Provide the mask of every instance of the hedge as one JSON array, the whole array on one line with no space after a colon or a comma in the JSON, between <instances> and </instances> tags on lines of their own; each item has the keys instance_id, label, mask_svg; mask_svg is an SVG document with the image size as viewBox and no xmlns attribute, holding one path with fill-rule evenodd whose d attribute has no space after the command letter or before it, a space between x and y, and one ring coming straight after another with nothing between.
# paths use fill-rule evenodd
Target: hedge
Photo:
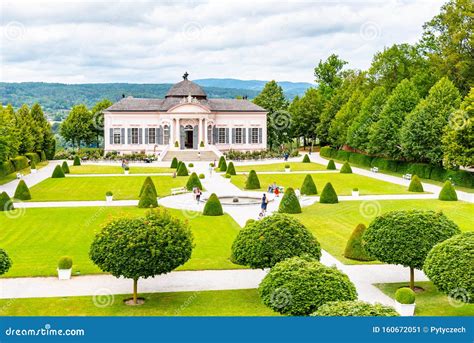
<instances>
[{"instance_id":1,"label":"hedge","mask_svg":"<svg viewBox=\"0 0 474 343\"><path fill-rule=\"evenodd\" d=\"M380 170L384 170L396 172L398 163L396 160L391 160L378 157L376 157L372 160L371 165L371 167L376 167L380 169Z\"/></svg>"},{"instance_id":2,"label":"hedge","mask_svg":"<svg viewBox=\"0 0 474 343\"><path fill-rule=\"evenodd\" d=\"M40 154L41 161L46 161L47 159L46 155L44 151L41 151Z\"/></svg>"},{"instance_id":3,"label":"hedge","mask_svg":"<svg viewBox=\"0 0 474 343\"><path fill-rule=\"evenodd\" d=\"M474 270L473 266L474 242L474 232L466 232L448 239L440 243L433 247L427 256L423 268L424 272L437 288L440 291L451 296L451 297L464 302L474 303Z\"/></svg>"},{"instance_id":4,"label":"hedge","mask_svg":"<svg viewBox=\"0 0 474 343\"><path fill-rule=\"evenodd\" d=\"M344 257L354 260L363 261L371 261L376 260L369 256L363 246L362 241L362 237L367 227L363 224L359 224L354 230L348 240L345 249L344 253Z\"/></svg>"},{"instance_id":5,"label":"hedge","mask_svg":"<svg viewBox=\"0 0 474 343\"><path fill-rule=\"evenodd\" d=\"M12 162L16 171L19 171L23 169L28 168L29 164L29 163L28 159L24 156L18 156L14 158L13 157Z\"/></svg>"},{"instance_id":6,"label":"hedge","mask_svg":"<svg viewBox=\"0 0 474 343\"><path fill-rule=\"evenodd\" d=\"M226 174L235 175L236 175L235 167L234 166L233 162L230 162L227 167L227 169Z\"/></svg>"},{"instance_id":7,"label":"hedge","mask_svg":"<svg viewBox=\"0 0 474 343\"><path fill-rule=\"evenodd\" d=\"M301 187L301 194L308 195L313 195L317 194L317 188L311 175L312 174L307 174L305 178Z\"/></svg>"},{"instance_id":8,"label":"hedge","mask_svg":"<svg viewBox=\"0 0 474 343\"><path fill-rule=\"evenodd\" d=\"M139 197L141 197L145 189L148 185L151 187L153 192L154 192L156 198L158 193L157 194L156 188L150 176L147 176L143 183L139 193Z\"/></svg>"},{"instance_id":9,"label":"hedge","mask_svg":"<svg viewBox=\"0 0 474 343\"><path fill-rule=\"evenodd\" d=\"M330 170L336 170L336 166L334 160L329 160L328 165L327 163L327 168L325 169Z\"/></svg>"},{"instance_id":10,"label":"hedge","mask_svg":"<svg viewBox=\"0 0 474 343\"><path fill-rule=\"evenodd\" d=\"M65 174L61 166L60 165L56 165L55 169L54 169L51 177L54 178L64 178L65 176Z\"/></svg>"},{"instance_id":11,"label":"hedge","mask_svg":"<svg viewBox=\"0 0 474 343\"><path fill-rule=\"evenodd\" d=\"M370 168L373 157L367 155L356 153L350 153L349 158L349 162L353 164L360 165L368 167Z\"/></svg>"},{"instance_id":12,"label":"hedge","mask_svg":"<svg viewBox=\"0 0 474 343\"><path fill-rule=\"evenodd\" d=\"M185 164L186 163L181 162L179 165L177 172L177 176L187 176L189 175L188 172L187 168Z\"/></svg>"},{"instance_id":13,"label":"hedge","mask_svg":"<svg viewBox=\"0 0 474 343\"><path fill-rule=\"evenodd\" d=\"M41 160L38 154L36 153L25 153L25 156L30 160L28 161L33 161L37 164L41 162Z\"/></svg>"},{"instance_id":14,"label":"hedge","mask_svg":"<svg viewBox=\"0 0 474 343\"><path fill-rule=\"evenodd\" d=\"M408 189L409 192L424 192L423 186L418 176L417 175L413 175L415 176L412 176Z\"/></svg>"},{"instance_id":15,"label":"hedge","mask_svg":"<svg viewBox=\"0 0 474 343\"><path fill-rule=\"evenodd\" d=\"M0 195L0 211L9 211L14 209L13 203L11 199L7 193L6 192L2 192Z\"/></svg>"},{"instance_id":16,"label":"hedge","mask_svg":"<svg viewBox=\"0 0 474 343\"><path fill-rule=\"evenodd\" d=\"M1 163L0 164L0 177L3 177L15 172L15 167L10 159Z\"/></svg>"},{"instance_id":17,"label":"hedge","mask_svg":"<svg viewBox=\"0 0 474 343\"><path fill-rule=\"evenodd\" d=\"M308 154L305 154L302 161L304 163L309 163L311 162L309 157Z\"/></svg>"},{"instance_id":18,"label":"hedge","mask_svg":"<svg viewBox=\"0 0 474 343\"><path fill-rule=\"evenodd\" d=\"M251 170L247 178L245 186L245 189L260 189L260 183L257 175L255 171L256 170Z\"/></svg>"},{"instance_id":19,"label":"hedge","mask_svg":"<svg viewBox=\"0 0 474 343\"><path fill-rule=\"evenodd\" d=\"M29 200L31 199L31 195L29 189L24 180L20 180L20 181L17 186L14 194L14 198L20 200Z\"/></svg>"},{"instance_id":20,"label":"hedge","mask_svg":"<svg viewBox=\"0 0 474 343\"><path fill-rule=\"evenodd\" d=\"M336 156L333 158L344 161L348 161L350 152L342 150L338 150Z\"/></svg>"},{"instance_id":21,"label":"hedge","mask_svg":"<svg viewBox=\"0 0 474 343\"><path fill-rule=\"evenodd\" d=\"M188 179L187 183L186 184L186 188L188 191L192 191L196 187L202 190L202 185L199 178L195 172L193 172Z\"/></svg>"},{"instance_id":22,"label":"hedge","mask_svg":"<svg viewBox=\"0 0 474 343\"><path fill-rule=\"evenodd\" d=\"M151 184L148 183L145 187L140 197L138 205L139 208L153 208L158 206L156 192L151 185Z\"/></svg>"},{"instance_id":23,"label":"hedge","mask_svg":"<svg viewBox=\"0 0 474 343\"><path fill-rule=\"evenodd\" d=\"M334 154L336 150L328 146L327 146L320 148L320 156L329 158L334 157L333 154Z\"/></svg>"},{"instance_id":24,"label":"hedge","mask_svg":"<svg viewBox=\"0 0 474 343\"><path fill-rule=\"evenodd\" d=\"M298 197L297 197L293 188L289 187L285 191L282 199L279 205L278 213L282 213L295 214L300 213L302 212Z\"/></svg>"},{"instance_id":25,"label":"hedge","mask_svg":"<svg viewBox=\"0 0 474 343\"><path fill-rule=\"evenodd\" d=\"M331 204L338 203L338 198L337 194L335 190L330 182L328 182L324 187L320 197L320 203L324 203Z\"/></svg>"},{"instance_id":26,"label":"hedge","mask_svg":"<svg viewBox=\"0 0 474 343\"><path fill-rule=\"evenodd\" d=\"M457 194L454 187L450 181L446 181L443 186L439 194L439 195L438 199L444 201L457 201L458 199Z\"/></svg>"},{"instance_id":27,"label":"hedge","mask_svg":"<svg viewBox=\"0 0 474 343\"><path fill-rule=\"evenodd\" d=\"M215 193L212 193L208 200L206 202L205 206L203 210L203 215L206 216L220 216L224 214L223 211L222 206L219 199Z\"/></svg>"},{"instance_id":28,"label":"hedge","mask_svg":"<svg viewBox=\"0 0 474 343\"><path fill-rule=\"evenodd\" d=\"M414 175L416 175L421 178L428 179L430 178L431 172L433 167L432 166L428 164L418 163L411 163L407 169L407 173Z\"/></svg>"},{"instance_id":29,"label":"hedge","mask_svg":"<svg viewBox=\"0 0 474 343\"><path fill-rule=\"evenodd\" d=\"M364 317L371 316L369 317L378 316L399 316L398 312L393 308L389 306L383 305L378 303L372 304L365 302L355 300L357 301L340 301L330 302L323 305L315 312L310 316L347 316Z\"/></svg>"},{"instance_id":30,"label":"hedge","mask_svg":"<svg viewBox=\"0 0 474 343\"><path fill-rule=\"evenodd\" d=\"M341 168L340 171L340 173L352 173L352 169L349 163L347 162L345 162Z\"/></svg>"},{"instance_id":31,"label":"hedge","mask_svg":"<svg viewBox=\"0 0 474 343\"><path fill-rule=\"evenodd\" d=\"M73 166L80 166L81 164L81 162L79 156L75 155L77 156L74 157Z\"/></svg>"},{"instance_id":32,"label":"hedge","mask_svg":"<svg viewBox=\"0 0 474 343\"><path fill-rule=\"evenodd\" d=\"M67 161L63 161L62 166L61 166L63 170L63 171L65 174L69 174L70 172Z\"/></svg>"}]
</instances>

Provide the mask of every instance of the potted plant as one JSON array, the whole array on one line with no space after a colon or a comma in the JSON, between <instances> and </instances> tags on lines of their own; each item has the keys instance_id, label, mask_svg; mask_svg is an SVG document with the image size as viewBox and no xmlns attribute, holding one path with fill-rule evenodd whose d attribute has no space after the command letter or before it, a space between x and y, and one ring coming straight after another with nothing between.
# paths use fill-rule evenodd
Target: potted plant
<instances>
[{"instance_id":1,"label":"potted plant","mask_svg":"<svg viewBox=\"0 0 474 343\"><path fill-rule=\"evenodd\" d=\"M58 279L61 280L67 280L71 278L72 266L73 262L71 258L66 256L64 256L59 259L58 264L57 270L58 274Z\"/></svg>"},{"instance_id":2,"label":"potted plant","mask_svg":"<svg viewBox=\"0 0 474 343\"><path fill-rule=\"evenodd\" d=\"M290 172L291 170L291 168L289 164L285 164L285 172Z\"/></svg>"},{"instance_id":3,"label":"potted plant","mask_svg":"<svg viewBox=\"0 0 474 343\"><path fill-rule=\"evenodd\" d=\"M108 202L112 202L113 198L113 193L111 191L107 191L106 194L106 201Z\"/></svg>"},{"instance_id":4,"label":"potted plant","mask_svg":"<svg viewBox=\"0 0 474 343\"><path fill-rule=\"evenodd\" d=\"M353 188L352 192L352 196L357 197L359 196L359 189L357 188Z\"/></svg>"},{"instance_id":5,"label":"potted plant","mask_svg":"<svg viewBox=\"0 0 474 343\"><path fill-rule=\"evenodd\" d=\"M124 167L124 171L125 175L129 175L129 169L130 169L128 165Z\"/></svg>"},{"instance_id":6,"label":"potted plant","mask_svg":"<svg viewBox=\"0 0 474 343\"><path fill-rule=\"evenodd\" d=\"M189 163L188 165L189 169L189 170L193 171L191 170L194 170L194 164L193 163Z\"/></svg>"},{"instance_id":7,"label":"potted plant","mask_svg":"<svg viewBox=\"0 0 474 343\"><path fill-rule=\"evenodd\" d=\"M199 179L205 179L205 175L202 173L200 174L199 175Z\"/></svg>"},{"instance_id":8,"label":"potted plant","mask_svg":"<svg viewBox=\"0 0 474 343\"><path fill-rule=\"evenodd\" d=\"M214 168L215 166L215 164L211 162L209 165L210 165L210 167Z\"/></svg>"},{"instance_id":9,"label":"potted plant","mask_svg":"<svg viewBox=\"0 0 474 343\"><path fill-rule=\"evenodd\" d=\"M33 174L37 173L36 164L34 160L32 158L31 163L31 167L30 165L31 171L32 175Z\"/></svg>"},{"instance_id":10,"label":"potted plant","mask_svg":"<svg viewBox=\"0 0 474 343\"><path fill-rule=\"evenodd\" d=\"M225 179L229 182L231 182L231 175L230 174L226 174L225 177Z\"/></svg>"},{"instance_id":11,"label":"potted plant","mask_svg":"<svg viewBox=\"0 0 474 343\"><path fill-rule=\"evenodd\" d=\"M411 289L407 287L403 287L398 289L395 294L396 303L395 307L397 311L403 316L413 316L415 311L415 293Z\"/></svg>"}]
</instances>

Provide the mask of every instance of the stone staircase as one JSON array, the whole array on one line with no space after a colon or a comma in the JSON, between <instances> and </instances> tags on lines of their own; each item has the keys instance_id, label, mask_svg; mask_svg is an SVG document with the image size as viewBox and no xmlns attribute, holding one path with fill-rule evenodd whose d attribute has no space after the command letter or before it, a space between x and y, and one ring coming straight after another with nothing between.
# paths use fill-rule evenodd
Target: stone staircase
<instances>
[{"instance_id":1,"label":"stone staircase","mask_svg":"<svg viewBox=\"0 0 474 343\"><path fill-rule=\"evenodd\" d=\"M220 158L212 151L207 151L209 150L203 151L204 150L199 151L200 153L200 159L198 156L198 150L168 150L162 161L171 161L175 157L181 161L210 161L218 160Z\"/></svg>"}]
</instances>

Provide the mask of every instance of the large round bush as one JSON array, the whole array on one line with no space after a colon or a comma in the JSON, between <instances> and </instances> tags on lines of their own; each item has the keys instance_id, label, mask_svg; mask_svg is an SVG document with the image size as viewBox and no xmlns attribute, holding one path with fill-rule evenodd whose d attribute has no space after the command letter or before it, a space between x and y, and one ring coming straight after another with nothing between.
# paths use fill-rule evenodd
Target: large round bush
<instances>
[{"instance_id":1,"label":"large round bush","mask_svg":"<svg viewBox=\"0 0 474 343\"><path fill-rule=\"evenodd\" d=\"M368 316L399 316L398 312L394 308L380 304L371 304L366 302L360 301L335 301L323 305L315 312L310 316L355 316L359 317Z\"/></svg>"},{"instance_id":2,"label":"large round bush","mask_svg":"<svg viewBox=\"0 0 474 343\"><path fill-rule=\"evenodd\" d=\"M11 267L12 263L11 260L7 254L4 250L0 248L0 275L2 275L6 273Z\"/></svg>"},{"instance_id":3,"label":"large round bush","mask_svg":"<svg viewBox=\"0 0 474 343\"><path fill-rule=\"evenodd\" d=\"M375 218L366 230L362 238L364 247L368 254L382 262L393 264L399 264L410 268L410 287L414 289L414 269L421 269L428 253L433 246L459 233L460 229L454 222L449 219L441 212L413 210L387 212Z\"/></svg>"},{"instance_id":4,"label":"large round bush","mask_svg":"<svg viewBox=\"0 0 474 343\"><path fill-rule=\"evenodd\" d=\"M252 268L268 268L272 267L277 263L291 257L298 256L307 255L317 260L321 258L321 250L320 245L316 239L308 229L296 219L290 216L284 214L276 213L261 220L248 223L238 234L232 245L232 253L231 260L235 263L248 266Z\"/></svg>"},{"instance_id":5,"label":"large round bush","mask_svg":"<svg viewBox=\"0 0 474 343\"><path fill-rule=\"evenodd\" d=\"M317 261L296 257L277 263L264 278L259 286L259 294L264 304L275 311L285 315L308 315L316 311L319 307L328 302L353 300L357 299L357 294L355 286L345 274L333 267L327 267Z\"/></svg>"},{"instance_id":6,"label":"large round bush","mask_svg":"<svg viewBox=\"0 0 474 343\"><path fill-rule=\"evenodd\" d=\"M426 258L423 268L424 272L440 291L462 301L467 302L474 303L474 232L466 232L455 236L440 243L433 247Z\"/></svg>"}]
</instances>

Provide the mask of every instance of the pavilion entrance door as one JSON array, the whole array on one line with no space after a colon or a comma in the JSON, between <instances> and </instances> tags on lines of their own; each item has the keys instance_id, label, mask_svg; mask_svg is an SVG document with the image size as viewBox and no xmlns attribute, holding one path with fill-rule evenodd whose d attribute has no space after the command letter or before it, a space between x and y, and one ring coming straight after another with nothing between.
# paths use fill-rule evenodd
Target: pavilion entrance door
<instances>
[{"instance_id":1,"label":"pavilion entrance door","mask_svg":"<svg viewBox=\"0 0 474 343\"><path fill-rule=\"evenodd\" d=\"M188 149L192 149L193 147L193 130L185 130L185 148Z\"/></svg>"}]
</instances>

